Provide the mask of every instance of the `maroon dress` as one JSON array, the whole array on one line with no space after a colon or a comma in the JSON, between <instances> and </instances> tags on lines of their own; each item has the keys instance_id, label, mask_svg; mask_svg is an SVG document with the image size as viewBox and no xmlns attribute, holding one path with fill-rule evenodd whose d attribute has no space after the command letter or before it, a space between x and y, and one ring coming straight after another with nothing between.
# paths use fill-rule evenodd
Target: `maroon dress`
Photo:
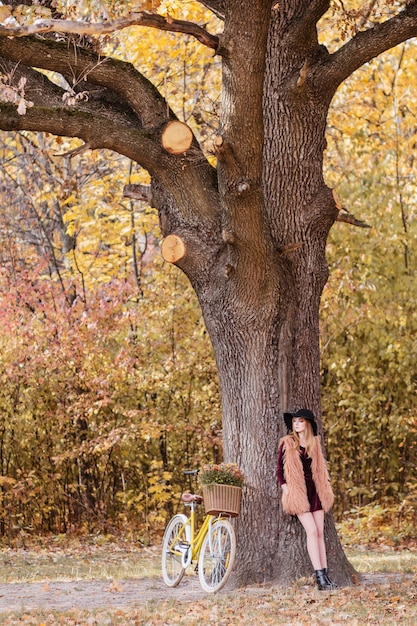
<instances>
[{"instance_id":1,"label":"maroon dress","mask_svg":"<svg viewBox=\"0 0 417 626\"><path fill-rule=\"evenodd\" d=\"M308 456L305 448L300 446L300 456L302 463L307 493L308 500L310 504L310 512L314 512L323 509L322 505L316 490L316 487L312 475L312 471L311 467L312 463L312 459ZM284 444L282 443L279 450L277 469L277 479L281 486L286 483L284 472L284 454L285 456Z\"/></svg>"}]
</instances>

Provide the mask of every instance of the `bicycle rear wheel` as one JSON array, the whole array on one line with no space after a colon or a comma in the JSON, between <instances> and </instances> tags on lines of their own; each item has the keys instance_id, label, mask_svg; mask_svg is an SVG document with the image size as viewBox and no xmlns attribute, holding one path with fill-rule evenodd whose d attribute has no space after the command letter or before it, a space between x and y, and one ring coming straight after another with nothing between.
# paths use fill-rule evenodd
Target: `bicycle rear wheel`
<instances>
[{"instance_id":1,"label":"bicycle rear wheel","mask_svg":"<svg viewBox=\"0 0 417 626\"><path fill-rule=\"evenodd\" d=\"M213 523L209 529L203 541L199 556L198 567L199 580L202 588L209 593L213 593L220 590L226 583L232 570L234 562L236 550L236 541L234 529L228 520L221 519Z\"/></svg>"},{"instance_id":2,"label":"bicycle rear wheel","mask_svg":"<svg viewBox=\"0 0 417 626\"><path fill-rule=\"evenodd\" d=\"M162 546L162 571L163 579L167 586L174 587L178 585L182 579L185 571L182 565L182 558L181 543L186 541L185 525L188 519L185 514L177 514L171 519L166 528L163 539Z\"/></svg>"}]
</instances>

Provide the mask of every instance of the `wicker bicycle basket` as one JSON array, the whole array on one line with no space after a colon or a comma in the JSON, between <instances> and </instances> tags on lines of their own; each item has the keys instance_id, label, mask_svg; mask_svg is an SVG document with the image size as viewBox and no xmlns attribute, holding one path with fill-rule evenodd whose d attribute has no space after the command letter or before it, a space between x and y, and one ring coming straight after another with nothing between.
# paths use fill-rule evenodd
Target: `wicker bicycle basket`
<instances>
[{"instance_id":1,"label":"wicker bicycle basket","mask_svg":"<svg viewBox=\"0 0 417 626\"><path fill-rule=\"evenodd\" d=\"M242 489L243 488L229 485L215 484L211 484L202 487L205 509L207 514L214 515L219 515L221 512L234 517L238 516L240 512Z\"/></svg>"}]
</instances>

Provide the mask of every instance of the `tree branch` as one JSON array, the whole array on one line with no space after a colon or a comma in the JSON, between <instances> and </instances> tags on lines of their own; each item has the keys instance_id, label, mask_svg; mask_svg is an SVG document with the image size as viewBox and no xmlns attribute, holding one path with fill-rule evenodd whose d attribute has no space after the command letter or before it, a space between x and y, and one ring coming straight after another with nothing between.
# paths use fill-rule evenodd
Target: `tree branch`
<instances>
[{"instance_id":1,"label":"tree branch","mask_svg":"<svg viewBox=\"0 0 417 626\"><path fill-rule=\"evenodd\" d=\"M151 204L152 194L150 185L136 184L125 184L123 192L123 196L136 200L142 201Z\"/></svg>"},{"instance_id":2,"label":"tree branch","mask_svg":"<svg viewBox=\"0 0 417 626\"><path fill-rule=\"evenodd\" d=\"M336 221L347 223L361 228L371 228L371 226L362 220L360 220L350 213L344 209L339 212L336 218Z\"/></svg>"},{"instance_id":3,"label":"tree branch","mask_svg":"<svg viewBox=\"0 0 417 626\"><path fill-rule=\"evenodd\" d=\"M174 119L175 115L169 108L165 100L151 82L136 70L131 64L106 57L101 57L92 51L80 48L69 47L64 43L30 37L22 39L12 39L0 37L0 57L11 61L20 66L37 67L56 72L65 77L71 88L87 90L93 85L103 86L118 96L113 100L126 103L138 117L143 127L150 129L161 127L169 118Z\"/></svg>"},{"instance_id":4,"label":"tree branch","mask_svg":"<svg viewBox=\"0 0 417 626\"><path fill-rule=\"evenodd\" d=\"M200 0L200 3L210 10L221 20L225 20L225 0Z\"/></svg>"},{"instance_id":5,"label":"tree branch","mask_svg":"<svg viewBox=\"0 0 417 626\"><path fill-rule=\"evenodd\" d=\"M320 19L328 10L330 6L330 0L313 0L308 2L306 7L302 14L301 21L305 24L313 25L314 28Z\"/></svg>"},{"instance_id":6,"label":"tree branch","mask_svg":"<svg viewBox=\"0 0 417 626\"><path fill-rule=\"evenodd\" d=\"M150 171L158 171L161 166L161 161L164 157L162 149L154 137L150 137L148 132L140 128L134 115L112 106L107 103L105 107L99 107L97 101L89 100L81 100L73 106L65 106L62 99L63 90L49 82L45 76L26 67L24 73L19 66L15 71L17 80L22 74L26 78L25 95L33 104L23 116L19 114L16 105L7 103L0 106L0 129L7 131L19 131L24 130L49 132L55 135L80 138L92 149L107 148L133 159Z\"/></svg>"},{"instance_id":7,"label":"tree branch","mask_svg":"<svg viewBox=\"0 0 417 626\"><path fill-rule=\"evenodd\" d=\"M0 107L0 129L8 131L28 130L49 132L55 135L80 138L84 143L80 150L105 148L126 156L150 172L153 187L160 189L154 205L165 215L164 205L169 197L169 219L165 220L168 225L166 229L186 225L191 228L198 228L201 233L219 232L219 204L216 172L204 156L195 139L185 154L170 154L162 145L162 132L168 122L176 117L156 87L135 69L132 64L101 56L92 50L57 41L51 37L38 36L12 37L0 36L0 61L3 86L24 100L27 113L18 115L18 100L2 97L7 102ZM33 68L48 70L64 77L69 85L61 87Z\"/></svg>"},{"instance_id":8,"label":"tree branch","mask_svg":"<svg viewBox=\"0 0 417 626\"><path fill-rule=\"evenodd\" d=\"M319 47L317 29L317 23L320 19L329 9L330 0L312 0L304 3L303 9L299 17L291 21L290 26L285 35L288 44L297 48L302 48L306 50L311 51ZM280 10L280 1L276 9L273 7L274 12Z\"/></svg>"},{"instance_id":9,"label":"tree branch","mask_svg":"<svg viewBox=\"0 0 417 626\"><path fill-rule=\"evenodd\" d=\"M200 153L191 155L189 159L174 157L162 149L157 134L152 135L140 128L118 111L108 107L104 110L97 109L97 103L81 102L76 109L64 107L59 99L52 97L48 99L43 91L43 105L37 104L27 110L26 115L19 115L14 104L3 104L0 108L0 130L9 131L19 131L24 130L49 132L55 135L80 138L92 149L108 149L132 159L146 169L151 175L160 181L164 194L168 193L173 199L178 223L192 225L198 224L202 231L206 228L211 232L218 228L217 195L216 181L211 167ZM37 86L32 85L34 91Z\"/></svg>"},{"instance_id":10,"label":"tree branch","mask_svg":"<svg viewBox=\"0 0 417 626\"><path fill-rule=\"evenodd\" d=\"M80 138L93 149L105 148L126 156L141 165L159 180L165 194L169 191L177 210L181 223L195 224L200 222L210 228L217 228L217 182L214 169L205 158L195 139L186 154L172 155L163 148L161 140L162 131L168 121L176 118L157 89L130 64L108 58L101 58L91 50L77 49L64 43L32 37L11 39L0 37L0 55L3 79L9 79L11 91L17 93L27 104L26 114L18 115L17 100L13 101L6 97L6 104L0 107L0 129L8 131L28 130L49 132L55 135ZM64 90L32 67L50 70L66 77L70 87ZM70 99L64 99L70 93Z\"/></svg>"},{"instance_id":11,"label":"tree branch","mask_svg":"<svg viewBox=\"0 0 417 626\"><path fill-rule=\"evenodd\" d=\"M25 37L30 35L46 33L63 33L95 36L119 31L131 26L144 26L161 30L186 34L194 37L202 44L216 50L219 42L218 36L211 34L205 29L194 23L144 11L132 13L128 17L106 22L97 23L54 19L44 20L37 20L29 26L7 27L0 25L0 36L7 37Z\"/></svg>"},{"instance_id":12,"label":"tree branch","mask_svg":"<svg viewBox=\"0 0 417 626\"><path fill-rule=\"evenodd\" d=\"M336 52L329 56L324 63L326 80L333 84L334 90L356 70L363 65L387 50L417 35L417 0L412 0L405 9L394 17L365 31L360 32Z\"/></svg>"},{"instance_id":13,"label":"tree branch","mask_svg":"<svg viewBox=\"0 0 417 626\"><path fill-rule=\"evenodd\" d=\"M365 222L357 218L343 207L340 198L334 188L332 191L333 198L338 212L336 219L336 221L347 223L358 227L365 228L370 228L372 227Z\"/></svg>"}]
</instances>

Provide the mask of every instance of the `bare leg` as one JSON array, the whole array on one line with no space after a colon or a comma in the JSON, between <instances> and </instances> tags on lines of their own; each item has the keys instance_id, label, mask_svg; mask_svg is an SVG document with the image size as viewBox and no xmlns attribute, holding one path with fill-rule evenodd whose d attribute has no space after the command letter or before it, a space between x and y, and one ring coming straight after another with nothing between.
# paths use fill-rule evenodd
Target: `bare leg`
<instances>
[{"instance_id":1,"label":"bare leg","mask_svg":"<svg viewBox=\"0 0 417 626\"><path fill-rule=\"evenodd\" d=\"M324 510L320 510L312 513L316 525L317 531L317 537L318 547L320 555L321 568L327 568L327 559L325 543L324 538Z\"/></svg>"},{"instance_id":2,"label":"bare leg","mask_svg":"<svg viewBox=\"0 0 417 626\"><path fill-rule=\"evenodd\" d=\"M308 553L312 564L315 570L321 570L327 566L325 555L325 551L323 533L324 517L324 513L322 511L313 513L309 512L299 515L298 517L306 532L307 546ZM316 521L315 514L320 512L322 515L318 515ZM324 558L324 563L322 563L322 558Z\"/></svg>"}]
</instances>

